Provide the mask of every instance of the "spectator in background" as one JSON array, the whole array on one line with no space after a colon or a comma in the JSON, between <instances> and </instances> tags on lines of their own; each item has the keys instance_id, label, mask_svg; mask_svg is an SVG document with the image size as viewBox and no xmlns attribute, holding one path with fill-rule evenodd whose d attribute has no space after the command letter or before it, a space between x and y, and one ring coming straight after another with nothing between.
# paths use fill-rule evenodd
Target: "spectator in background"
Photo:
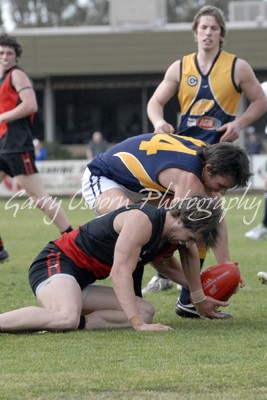
<instances>
[{"instance_id":1,"label":"spectator in background","mask_svg":"<svg viewBox=\"0 0 267 400\"><path fill-rule=\"evenodd\" d=\"M92 137L88 144L86 152L87 159L91 159L97 155L104 152L108 149L109 145L109 144L105 139L103 136L102 132L98 131L95 131L92 135Z\"/></svg>"},{"instance_id":2,"label":"spectator in background","mask_svg":"<svg viewBox=\"0 0 267 400\"><path fill-rule=\"evenodd\" d=\"M248 154L252 156L253 155L264 153L264 148L262 143L260 139L255 130L254 126L248 126L246 130L246 147Z\"/></svg>"},{"instance_id":3,"label":"spectator in background","mask_svg":"<svg viewBox=\"0 0 267 400\"><path fill-rule=\"evenodd\" d=\"M46 159L47 157L47 152L45 148L43 146L41 142L37 139L33 139L34 149L35 157L35 161L42 161Z\"/></svg>"},{"instance_id":4,"label":"spectator in background","mask_svg":"<svg viewBox=\"0 0 267 400\"><path fill-rule=\"evenodd\" d=\"M252 229L245 233L245 237L252 240L258 240L267 238L267 163L265 163L265 168L262 169L264 170L259 170L258 172L262 177L264 180L264 210L262 219L261 223ZM262 283L266 283L263 278L261 275L257 277L264 282ZM265 132L267 135L267 126L266 124ZM266 272L265 272L264 273L266 278L267 274ZM251 153L254 154L259 154L257 153ZM262 274L262 272L258 273Z\"/></svg>"},{"instance_id":5,"label":"spectator in background","mask_svg":"<svg viewBox=\"0 0 267 400\"><path fill-rule=\"evenodd\" d=\"M257 226L251 230L245 233L245 237L246 237L253 240L258 240L262 239L267 238L267 163L265 166L265 170L259 172L261 173L264 180L264 214L262 219L262 223ZM267 99L267 81L261 83L261 85ZM258 276L262 281L264 280L267 275L267 273L265 272L260 272ZM267 126L266 124L265 130L265 134L267 134Z\"/></svg>"}]
</instances>

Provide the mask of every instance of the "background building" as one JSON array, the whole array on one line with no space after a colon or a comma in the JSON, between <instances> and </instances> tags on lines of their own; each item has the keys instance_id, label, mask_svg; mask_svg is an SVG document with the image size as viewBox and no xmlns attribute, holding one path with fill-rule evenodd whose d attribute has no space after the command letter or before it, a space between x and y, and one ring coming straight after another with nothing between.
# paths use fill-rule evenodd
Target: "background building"
<instances>
[{"instance_id":1,"label":"background building","mask_svg":"<svg viewBox=\"0 0 267 400\"><path fill-rule=\"evenodd\" d=\"M86 143L94 130L101 130L110 142L116 142L130 135L151 131L152 127L146 116L146 104L156 87L162 79L166 69L171 63L185 54L196 51L190 23L166 24L161 9L157 10L152 20L146 19L135 21L133 16L128 21L125 15L117 14L117 20L111 19L110 25L89 27L45 28L17 29L12 32L23 44L24 52L21 63L33 80L38 95L39 111L35 125L35 136L47 142L69 145ZM223 49L236 54L249 62L261 82L267 80L267 55L266 48L267 26L266 20L255 20L243 22L227 22L227 36ZM172 99L165 109L166 119L176 126L178 112L176 99ZM266 115L256 123L256 130L264 132L266 121ZM241 109L246 108L246 101L242 99Z\"/></svg>"}]
</instances>

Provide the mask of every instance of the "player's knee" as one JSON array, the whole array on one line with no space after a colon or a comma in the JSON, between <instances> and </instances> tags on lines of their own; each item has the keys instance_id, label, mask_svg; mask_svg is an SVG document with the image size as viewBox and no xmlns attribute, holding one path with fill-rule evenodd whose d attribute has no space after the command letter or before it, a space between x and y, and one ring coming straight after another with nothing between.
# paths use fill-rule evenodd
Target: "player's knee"
<instances>
[{"instance_id":1,"label":"player's knee","mask_svg":"<svg viewBox=\"0 0 267 400\"><path fill-rule=\"evenodd\" d=\"M142 307L140 311L142 317L146 324L147 323L151 323L153 319L155 312L154 306L150 303L146 301L143 301Z\"/></svg>"},{"instance_id":2,"label":"player's knee","mask_svg":"<svg viewBox=\"0 0 267 400\"><path fill-rule=\"evenodd\" d=\"M73 313L69 313L67 314L61 314L59 318L58 322L60 326L59 329L65 331L73 330L77 330L79 326L80 322L80 314Z\"/></svg>"}]
</instances>

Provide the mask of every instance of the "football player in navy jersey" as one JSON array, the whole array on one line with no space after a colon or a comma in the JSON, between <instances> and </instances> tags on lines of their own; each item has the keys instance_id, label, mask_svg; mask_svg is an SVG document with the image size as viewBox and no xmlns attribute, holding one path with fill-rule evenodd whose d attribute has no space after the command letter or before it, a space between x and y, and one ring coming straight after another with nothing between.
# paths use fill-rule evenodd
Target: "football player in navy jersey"
<instances>
[{"instance_id":1,"label":"football player in navy jersey","mask_svg":"<svg viewBox=\"0 0 267 400\"><path fill-rule=\"evenodd\" d=\"M251 124L267 111L267 104L263 91L250 65L244 60L222 49L226 31L225 19L222 11L217 7L206 5L199 10L194 19L192 28L197 47L197 52L185 56L171 64L165 74L164 78L148 102L147 111L156 133L176 133L176 127L174 127L164 119L164 106L176 93L179 106L180 116L180 122L177 128L178 134L197 138L211 144L226 141L233 141L238 139L241 130ZM143 290L145 292L165 290L173 286L172 282L159 275L152 278ZM250 103L246 111L237 117L239 101L242 92ZM183 296L183 304L189 301L188 295Z\"/></svg>"},{"instance_id":2,"label":"football player in navy jersey","mask_svg":"<svg viewBox=\"0 0 267 400\"><path fill-rule=\"evenodd\" d=\"M95 209L99 214L104 214L121 206L136 203L140 201L150 202L150 200L159 207L166 207L170 206L172 199L179 199L199 193L203 193L215 197L236 186L245 187L248 183L250 175L249 159L245 151L239 147L229 143L220 143L208 146L200 140L171 134L156 134L152 133L132 137L115 145L106 152L95 157L88 165L83 177L83 195L90 207ZM213 249L218 263L230 261L225 223L222 220L221 227L222 239L217 247ZM142 297L141 288L141 276L134 276L136 294ZM201 259L205 258L206 249L202 247L200 255ZM199 316L194 308L194 315ZM137 273L141 275L140 268Z\"/></svg>"},{"instance_id":3,"label":"football player in navy jersey","mask_svg":"<svg viewBox=\"0 0 267 400\"><path fill-rule=\"evenodd\" d=\"M223 43L226 33L225 19L221 10L216 7L208 5L201 8L194 18L192 29L197 46L197 52L187 55L176 61L167 69L163 80L157 88L148 103L147 111L156 133L175 133L177 129L164 120L164 105L177 93L181 119L177 130L179 134L196 138L211 144L221 141L233 141L238 138L241 130L250 125L267 111L267 102L261 86L249 64L235 55L222 50ZM241 115L237 117L239 100L242 92L251 103L246 111Z\"/></svg>"},{"instance_id":4,"label":"football player in navy jersey","mask_svg":"<svg viewBox=\"0 0 267 400\"><path fill-rule=\"evenodd\" d=\"M124 207L95 219L68 233L64 233L59 239L49 243L34 260L29 270L30 285L41 306L26 307L0 314L0 332L18 332L46 330L51 331L63 331L80 329L109 328L120 328L131 327L136 330L146 331L171 330L170 326L152 322L154 311L153 305L134 294L132 272L150 262L167 277L190 288L192 301L200 315L206 318L224 318L217 308L229 304L206 296L201 285L199 259L196 243L200 241L207 247L214 246L219 238L221 213L221 207L214 199L201 196L196 196L178 201L168 210L147 204L132 205ZM92 284L98 280L105 279L109 275L111 279L112 287ZM180 255L180 263L173 255L177 249Z\"/></svg>"}]
</instances>

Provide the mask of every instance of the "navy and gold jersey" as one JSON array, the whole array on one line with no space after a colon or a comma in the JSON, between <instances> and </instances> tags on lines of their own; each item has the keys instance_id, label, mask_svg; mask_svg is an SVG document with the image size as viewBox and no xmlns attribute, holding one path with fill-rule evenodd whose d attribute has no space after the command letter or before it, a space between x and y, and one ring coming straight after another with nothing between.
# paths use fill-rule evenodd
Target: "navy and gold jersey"
<instances>
[{"instance_id":1,"label":"navy and gold jersey","mask_svg":"<svg viewBox=\"0 0 267 400\"><path fill-rule=\"evenodd\" d=\"M190 136L202 140L207 143L212 144L219 142L224 132L216 132L217 128L226 123L233 121L237 115L240 96L241 92L237 87L234 81L234 70L237 57L234 55L224 51L220 51L215 59L209 72L205 75L202 74L197 61L197 54L195 53L183 57L181 61L180 81L178 93L178 99L180 107L181 119L178 129L178 133L184 136Z\"/></svg>"},{"instance_id":2,"label":"navy and gold jersey","mask_svg":"<svg viewBox=\"0 0 267 400\"><path fill-rule=\"evenodd\" d=\"M194 173L201 181L202 163L197 151L206 144L199 140L193 138L176 135L158 134L150 133L132 137L122 142L115 145L105 152L95 157L92 161L88 163L88 167L92 174L98 176L104 176L124 186L130 190L136 192L155 190L164 194L167 188L162 187L159 182L158 177L161 171L171 168L176 168Z\"/></svg>"},{"instance_id":3,"label":"navy and gold jersey","mask_svg":"<svg viewBox=\"0 0 267 400\"><path fill-rule=\"evenodd\" d=\"M32 126L34 114L15 120L2 123L0 127L0 153L4 154L13 153L19 153L29 151L34 151L34 147L32 141ZM13 70L21 68L15 66L8 71L6 71L0 81L0 114L13 109L21 103L19 95L13 86L11 81L11 77Z\"/></svg>"}]
</instances>

